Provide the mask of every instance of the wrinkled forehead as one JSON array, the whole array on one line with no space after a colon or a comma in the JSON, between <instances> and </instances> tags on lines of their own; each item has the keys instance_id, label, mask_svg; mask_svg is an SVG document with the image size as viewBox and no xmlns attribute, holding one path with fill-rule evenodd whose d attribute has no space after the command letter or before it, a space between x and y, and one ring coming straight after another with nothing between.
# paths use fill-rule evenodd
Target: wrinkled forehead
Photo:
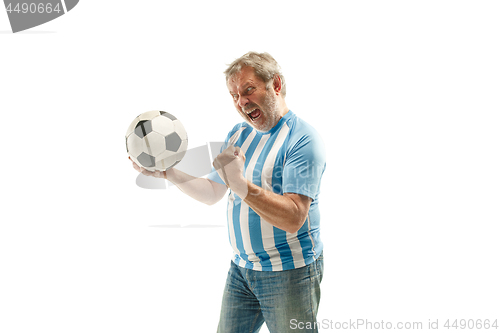
<instances>
[{"instance_id":1,"label":"wrinkled forehead","mask_svg":"<svg viewBox=\"0 0 500 333\"><path fill-rule=\"evenodd\" d=\"M227 81L227 86L230 91L235 92L241 89L244 89L248 85L256 85L260 84L264 85L263 80L258 77L255 73L254 67L246 66L241 69L240 71L236 72L229 77Z\"/></svg>"}]
</instances>

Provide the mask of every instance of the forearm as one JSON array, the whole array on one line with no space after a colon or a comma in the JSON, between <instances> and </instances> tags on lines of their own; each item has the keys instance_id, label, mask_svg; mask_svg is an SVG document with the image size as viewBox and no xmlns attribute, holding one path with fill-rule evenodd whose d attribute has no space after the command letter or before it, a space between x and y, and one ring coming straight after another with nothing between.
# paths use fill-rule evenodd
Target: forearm
<instances>
[{"instance_id":1,"label":"forearm","mask_svg":"<svg viewBox=\"0 0 500 333\"><path fill-rule=\"evenodd\" d=\"M296 200L299 195L290 196L286 194L282 195L264 189L246 180L232 188L235 193L244 196L244 202L248 204L262 219L276 227L291 233L297 232L303 224L307 216L308 210L301 207L301 203Z\"/></svg>"},{"instance_id":2,"label":"forearm","mask_svg":"<svg viewBox=\"0 0 500 333\"><path fill-rule=\"evenodd\" d=\"M196 200L209 205L213 204L219 201L226 191L219 187L215 188L212 181L205 178L200 178L194 177L174 168L166 171L166 179L175 185L184 193Z\"/></svg>"}]
</instances>

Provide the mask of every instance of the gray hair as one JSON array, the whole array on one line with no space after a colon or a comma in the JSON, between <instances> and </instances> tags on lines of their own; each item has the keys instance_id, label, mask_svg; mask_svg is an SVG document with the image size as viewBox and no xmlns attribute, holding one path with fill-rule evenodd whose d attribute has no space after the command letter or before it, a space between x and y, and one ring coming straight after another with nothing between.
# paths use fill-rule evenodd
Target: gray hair
<instances>
[{"instance_id":1,"label":"gray hair","mask_svg":"<svg viewBox=\"0 0 500 333\"><path fill-rule=\"evenodd\" d=\"M267 52L261 53L253 52L249 52L233 61L224 72L226 79L226 84L230 77L235 74L240 72L244 67L248 66L253 68L257 77L258 77L264 81L269 88L271 86L275 75L277 75L281 78L282 88L281 93L282 97L286 97L286 85L284 77L281 72L281 68L275 59Z\"/></svg>"}]
</instances>

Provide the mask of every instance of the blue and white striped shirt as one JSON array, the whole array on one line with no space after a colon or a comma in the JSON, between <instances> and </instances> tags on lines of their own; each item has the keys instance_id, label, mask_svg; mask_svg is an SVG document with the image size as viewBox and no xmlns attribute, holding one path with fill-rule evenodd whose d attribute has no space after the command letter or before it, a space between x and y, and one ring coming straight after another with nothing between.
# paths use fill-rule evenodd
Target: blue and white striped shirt
<instances>
[{"instance_id":1,"label":"blue and white striped shirt","mask_svg":"<svg viewBox=\"0 0 500 333\"><path fill-rule=\"evenodd\" d=\"M246 157L244 174L247 179L266 190L280 194L287 193L298 193L313 199L305 222L298 232L290 233L275 227L263 219L235 194L231 190L228 197L227 214L229 238L234 252L233 261L239 266L261 271L279 271L303 267L311 263L322 253L323 244L320 238L320 217L318 203L318 196L320 189L320 181L326 165L323 141L315 129L292 113L288 111L275 127L268 132L259 132L246 123L241 123L235 126L226 138L226 142L233 142L242 149ZM219 183L225 184L214 169L208 178Z\"/></svg>"}]
</instances>

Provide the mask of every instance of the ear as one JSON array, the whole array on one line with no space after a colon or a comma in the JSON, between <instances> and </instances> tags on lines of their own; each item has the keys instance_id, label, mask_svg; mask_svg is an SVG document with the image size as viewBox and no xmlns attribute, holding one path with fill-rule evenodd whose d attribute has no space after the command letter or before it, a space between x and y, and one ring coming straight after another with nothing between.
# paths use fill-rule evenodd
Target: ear
<instances>
[{"instance_id":1,"label":"ear","mask_svg":"<svg viewBox=\"0 0 500 333\"><path fill-rule=\"evenodd\" d=\"M278 74L274 74L273 81L273 86L275 93L280 93L282 89L282 82L280 76Z\"/></svg>"}]
</instances>

